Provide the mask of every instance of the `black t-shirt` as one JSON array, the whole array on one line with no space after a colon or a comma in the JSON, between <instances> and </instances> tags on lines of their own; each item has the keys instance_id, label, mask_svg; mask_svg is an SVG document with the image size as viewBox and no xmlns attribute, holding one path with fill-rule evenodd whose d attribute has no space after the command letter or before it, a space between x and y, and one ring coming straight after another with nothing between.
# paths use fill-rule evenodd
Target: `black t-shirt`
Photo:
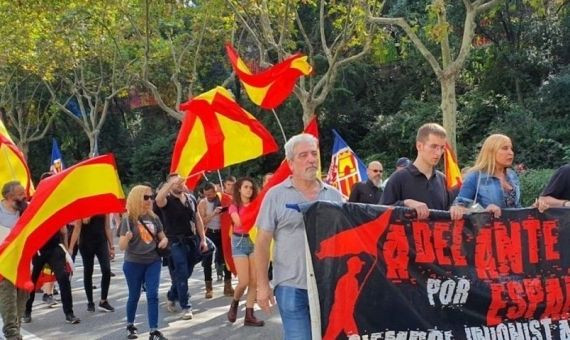
<instances>
[{"instance_id":1,"label":"black t-shirt","mask_svg":"<svg viewBox=\"0 0 570 340\"><path fill-rule=\"evenodd\" d=\"M348 201L351 202L373 204L379 204L381 199L382 193L381 189L376 186L369 180L365 182L360 182L356 183L353 187Z\"/></svg>"},{"instance_id":2,"label":"black t-shirt","mask_svg":"<svg viewBox=\"0 0 570 340\"><path fill-rule=\"evenodd\" d=\"M62 242L62 238L60 230L58 228L58 230L44 245L40 250L40 254L41 253L49 252L58 247L61 242Z\"/></svg>"},{"instance_id":3,"label":"black t-shirt","mask_svg":"<svg viewBox=\"0 0 570 340\"><path fill-rule=\"evenodd\" d=\"M189 197L184 204L176 197L169 195L167 198L167 204L163 207L161 209L165 233L168 237L192 236L192 224L195 220L195 213L193 203Z\"/></svg>"},{"instance_id":4,"label":"black t-shirt","mask_svg":"<svg viewBox=\"0 0 570 340\"><path fill-rule=\"evenodd\" d=\"M79 243L80 247L83 244L93 244L107 241L105 231L105 223L106 215L96 215L91 217L90 221L86 224L82 224Z\"/></svg>"},{"instance_id":5,"label":"black t-shirt","mask_svg":"<svg viewBox=\"0 0 570 340\"><path fill-rule=\"evenodd\" d=\"M570 200L570 163L559 168L550 179L546 187L542 192L541 196L550 196L562 200Z\"/></svg>"},{"instance_id":6,"label":"black t-shirt","mask_svg":"<svg viewBox=\"0 0 570 340\"><path fill-rule=\"evenodd\" d=\"M412 164L409 166L392 174L384 190L381 200L381 204L386 205L396 205L403 206L404 199L412 199L426 204L429 209L444 210L448 210L454 198L452 193L448 192L444 174L436 170L429 179Z\"/></svg>"}]
</instances>

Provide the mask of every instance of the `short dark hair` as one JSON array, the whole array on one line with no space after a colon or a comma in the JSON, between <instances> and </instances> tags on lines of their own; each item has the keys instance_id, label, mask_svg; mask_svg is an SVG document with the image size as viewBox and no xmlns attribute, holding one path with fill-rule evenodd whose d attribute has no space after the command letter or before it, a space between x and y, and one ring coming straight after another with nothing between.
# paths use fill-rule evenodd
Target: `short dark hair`
<instances>
[{"instance_id":1,"label":"short dark hair","mask_svg":"<svg viewBox=\"0 0 570 340\"><path fill-rule=\"evenodd\" d=\"M214 190L215 192L215 185L211 182L206 182L203 188L203 190L204 192L208 190Z\"/></svg>"},{"instance_id":2,"label":"short dark hair","mask_svg":"<svg viewBox=\"0 0 570 340\"><path fill-rule=\"evenodd\" d=\"M227 182L236 182L236 177L229 175L231 176L227 176L223 181L224 185Z\"/></svg>"}]
</instances>

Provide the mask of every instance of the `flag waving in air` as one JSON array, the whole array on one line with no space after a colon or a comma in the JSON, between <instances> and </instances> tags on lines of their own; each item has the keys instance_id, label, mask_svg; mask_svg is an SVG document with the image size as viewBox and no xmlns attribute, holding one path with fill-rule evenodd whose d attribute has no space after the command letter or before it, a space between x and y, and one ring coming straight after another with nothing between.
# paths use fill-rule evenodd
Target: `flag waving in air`
<instances>
[{"instance_id":1,"label":"flag waving in air","mask_svg":"<svg viewBox=\"0 0 570 340\"><path fill-rule=\"evenodd\" d=\"M4 185L7 182L17 180L24 186L27 196L30 197L34 190L29 169L24 156L10 137L6 128L0 119L0 187Z\"/></svg>"},{"instance_id":2,"label":"flag waving in air","mask_svg":"<svg viewBox=\"0 0 570 340\"><path fill-rule=\"evenodd\" d=\"M334 136L335 136L332 153L332 157L326 181L331 185L337 188L341 193L345 199L349 198L353 185L358 182L365 181L368 179L366 170L366 166L357 156L338 133L337 131L333 129Z\"/></svg>"},{"instance_id":3,"label":"flag waving in air","mask_svg":"<svg viewBox=\"0 0 570 340\"><path fill-rule=\"evenodd\" d=\"M312 71L312 67L307 61L307 57L300 54L295 54L275 65L254 75L244 61L239 56L231 44L227 44L226 48L228 56L234 70L244 87L251 101L265 109L273 109L280 105L292 92L298 77L310 75Z\"/></svg>"},{"instance_id":4,"label":"flag waving in air","mask_svg":"<svg viewBox=\"0 0 570 340\"><path fill-rule=\"evenodd\" d=\"M273 137L259 121L235 102L230 92L222 87L217 87L212 90L202 94L181 105L180 109L186 112L185 117L177 138L173 154L170 171L185 177L204 171L216 170L277 151L278 147Z\"/></svg>"},{"instance_id":5,"label":"flag waving in air","mask_svg":"<svg viewBox=\"0 0 570 340\"><path fill-rule=\"evenodd\" d=\"M444 160L445 166L444 165L446 179L447 189L451 190L460 188L462 184L462 178L460 169L458 163L450 146L447 142L445 146L444 156Z\"/></svg>"},{"instance_id":6,"label":"flag waving in air","mask_svg":"<svg viewBox=\"0 0 570 340\"><path fill-rule=\"evenodd\" d=\"M125 211L125 198L117 172L114 158L111 154L89 159L41 181L29 205L7 237L0 246L0 276L10 281L19 288L29 290L33 288L31 281L30 266L33 255L64 225L78 219L88 217L93 215Z\"/></svg>"},{"instance_id":7,"label":"flag waving in air","mask_svg":"<svg viewBox=\"0 0 570 340\"><path fill-rule=\"evenodd\" d=\"M52 147L51 160L50 171L55 174L60 172L64 169L64 165L60 149L59 148L58 144L55 138L52 138Z\"/></svg>"}]
</instances>

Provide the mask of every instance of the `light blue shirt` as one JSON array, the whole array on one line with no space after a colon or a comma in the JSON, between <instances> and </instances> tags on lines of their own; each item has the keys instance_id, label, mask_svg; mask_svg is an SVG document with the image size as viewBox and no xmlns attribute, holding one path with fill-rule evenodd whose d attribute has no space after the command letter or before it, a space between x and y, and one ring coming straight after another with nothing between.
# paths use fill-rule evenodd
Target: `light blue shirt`
<instances>
[{"instance_id":1,"label":"light blue shirt","mask_svg":"<svg viewBox=\"0 0 570 340\"><path fill-rule=\"evenodd\" d=\"M506 208L504 194L499 178L480 171L475 171L467 174L464 180L459 193L452 205L470 206L474 201L478 203L484 208L491 204L496 205L501 208ZM521 208L520 197L520 182L516 172L509 168L506 172L507 179L515 191L515 208ZM477 189L478 184L479 188Z\"/></svg>"}]
</instances>

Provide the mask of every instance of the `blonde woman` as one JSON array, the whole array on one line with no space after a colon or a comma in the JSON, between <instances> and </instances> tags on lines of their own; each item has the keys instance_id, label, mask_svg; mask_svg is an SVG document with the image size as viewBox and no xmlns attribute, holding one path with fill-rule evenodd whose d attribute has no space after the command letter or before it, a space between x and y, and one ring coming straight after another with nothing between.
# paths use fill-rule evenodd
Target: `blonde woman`
<instances>
[{"instance_id":1,"label":"blonde woman","mask_svg":"<svg viewBox=\"0 0 570 340\"><path fill-rule=\"evenodd\" d=\"M492 212L496 217L500 217L502 208L516 208L521 207L520 200L520 184L519 179L515 171L511 169L514 158L513 146L510 138L502 134L494 134L486 138L480 151L474 166L470 168L465 178L459 193L454 202L450 210L452 219L457 219L461 218L468 208L477 203L487 211Z\"/></svg>"},{"instance_id":2,"label":"blonde woman","mask_svg":"<svg viewBox=\"0 0 570 340\"><path fill-rule=\"evenodd\" d=\"M244 325L249 326L255 326L259 327L264 325L264 321L257 319L254 315L253 309L256 297L256 274L253 250L254 246L247 230L243 228L241 221L244 209L257 196L257 189L252 179L247 177L238 179L233 188L233 199L234 203L230 206L228 211L232 220L233 232L231 239L232 247L232 255L236 268L238 280L238 284L235 289L232 301L227 316L228 320L232 323L236 321L239 301L247 288L246 309L246 313L244 321Z\"/></svg>"},{"instance_id":3,"label":"blonde woman","mask_svg":"<svg viewBox=\"0 0 570 340\"><path fill-rule=\"evenodd\" d=\"M158 329L158 288L160 279L161 261L156 249L167 247L168 241L163 231L162 225L159 219L152 211L152 205L154 197L151 187L137 184L130 192L127 198L127 213L121 222L120 231L119 248L125 252L125 258L123 268L129 292L127 304L127 339L134 339L138 338L137 329L134 325L136 311L141 292L141 288L144 282L146 287L147 309L150 331L150 340L162 340L166 339Z\"/></svg>"}]
</instances>

